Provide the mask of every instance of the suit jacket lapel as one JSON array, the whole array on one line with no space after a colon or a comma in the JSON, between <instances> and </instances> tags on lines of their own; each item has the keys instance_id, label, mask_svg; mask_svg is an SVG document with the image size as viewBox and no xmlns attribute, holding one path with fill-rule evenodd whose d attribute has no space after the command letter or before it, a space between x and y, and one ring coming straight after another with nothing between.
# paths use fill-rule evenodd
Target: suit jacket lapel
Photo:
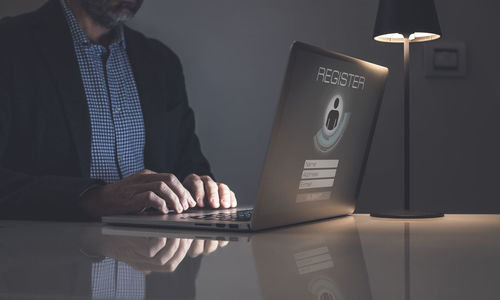
<instances>
[{"instance_id":1,"label":"suit jacket lapel","mask_svg":"<svg viewBox=\"0 0 500 300\"><path fill-rule=\"evenodd\" d=\"M67 115L67 118L79 160L82 176L86 177L90 177L90 154L91 132L88 108L78 64L73 44L71 35L60 5L56 0L52 0L47 3L35 13L36 15L34 27L35 35L60 95L60 99Z\"/></svg>"}]
</instances>

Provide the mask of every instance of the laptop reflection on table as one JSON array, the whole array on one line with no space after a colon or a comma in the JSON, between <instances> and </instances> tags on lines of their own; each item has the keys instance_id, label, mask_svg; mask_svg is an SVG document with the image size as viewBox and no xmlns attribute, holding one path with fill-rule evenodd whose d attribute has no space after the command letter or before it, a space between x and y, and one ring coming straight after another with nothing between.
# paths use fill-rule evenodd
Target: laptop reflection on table
<instances>
[{"instance_id":1,"label":"laptop reflection on table","mask_svg":"<svg viewBox=\"0 0 500 300\"><path fill-rule=\"evenodd\" d=\"M218 232L202 231L198 232L190 230L183 231L155 228L145 228L110 226L104 226L101 232L105 235L142 238L161 237L168 239L191 239L193 244L197 241L213 241L229 251L236 242L251 249L251 256L257 272L257 280L262 299L319 299L323 300L338 299L371 299L371 294L368 276L354 217L350 217L257 233ZM206 258L218 260L217 273L232 274L236 272L247 272L236 265L224 262L225 252L221 251L220 256ZM240 247L233 251L239 251ZM186 254L186 259L190 259Z\"/></svg>"}]
</instances>

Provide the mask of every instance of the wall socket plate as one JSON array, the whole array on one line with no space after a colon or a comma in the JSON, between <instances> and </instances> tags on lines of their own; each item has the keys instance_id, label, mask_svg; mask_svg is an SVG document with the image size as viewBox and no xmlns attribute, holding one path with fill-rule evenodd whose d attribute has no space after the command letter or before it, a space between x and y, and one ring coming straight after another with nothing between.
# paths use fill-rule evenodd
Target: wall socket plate
<instances>
[{"instance_id":1,"label":"wall socket plate","mask_svg":"<svg viewBox=\"0 0 500 300\"><path fill-rule=\"evenodd\" d=\"M425 73L426 77L466 77L466 47L464 42L432 41L424 44L424 55Z\"/></svg>"}]
</instances>

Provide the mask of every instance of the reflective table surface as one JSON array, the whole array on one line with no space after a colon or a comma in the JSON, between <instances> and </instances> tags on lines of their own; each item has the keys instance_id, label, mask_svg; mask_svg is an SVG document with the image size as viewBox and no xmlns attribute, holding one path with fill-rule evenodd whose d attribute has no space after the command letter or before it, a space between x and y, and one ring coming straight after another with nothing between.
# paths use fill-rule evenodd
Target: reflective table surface
<instances>
[{"instance_id":1,"label":"reflective table surface","mask_svg":"<svg viewBox=\"0 0 500 300\"><path fill-rule=\"evenodd\" d=\"M356 215L250 234L108 226L97 223L64 223L0 221L0 299L319 299L323 300L374 299L500 299L500 215L447 215L443 218L424 220L389 220L373 218L366 215Z\"/></svg>"}]
</instances>

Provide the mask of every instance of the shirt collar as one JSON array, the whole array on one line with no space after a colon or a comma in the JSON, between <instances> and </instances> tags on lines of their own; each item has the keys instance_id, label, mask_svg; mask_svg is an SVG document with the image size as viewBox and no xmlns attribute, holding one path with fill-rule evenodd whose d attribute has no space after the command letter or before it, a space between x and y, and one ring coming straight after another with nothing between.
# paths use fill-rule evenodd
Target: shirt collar
<instances>
[{"instance_id":1,"label":"shirt collar","mask_svg":"<svg viewBox=\"0 0 500 300\"><path fill-rule=\"evenodd\" d=\"M71 10L67 5L65 0L59 0L63 8L65 17L69 26L70 31L74 42L81 45L88 46L92 46L93 44L84 32L73 14ZM116 35L116 39L110 46L110 47L115 44L120 44L124 48L126 48L124 32L123 25L120 24L117 29L118 29L118 33Z\"/></svg>"}]
</instances>

